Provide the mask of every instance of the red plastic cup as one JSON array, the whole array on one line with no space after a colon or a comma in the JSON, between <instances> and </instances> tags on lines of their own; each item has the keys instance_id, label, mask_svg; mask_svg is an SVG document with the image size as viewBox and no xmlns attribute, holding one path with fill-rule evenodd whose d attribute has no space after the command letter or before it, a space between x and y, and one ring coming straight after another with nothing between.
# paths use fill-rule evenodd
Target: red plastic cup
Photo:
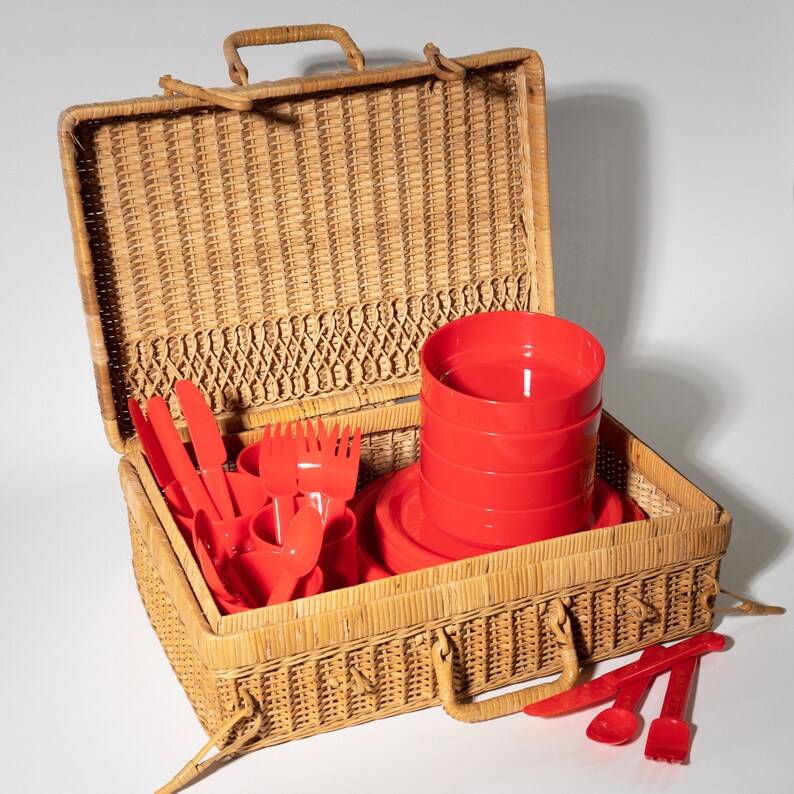
<instances>
[{"instance_id":1,"label":"red plastic cup","mask_svg":"<svg viewBox=\"0 0 794 794\"><path fill-rule=\"evenodd\" d=\"M236 459L236 470L241 473L248 475L252 477L259 478L259 461L261 441L257 441L244 447L239 453Z\"/></svg>"},{"instance_id":2,"label":"red plastic cup","mask_svg":"<svg viewBox=\"0 0 794 794\"><path fill-rule=\"evenodd\" d=\"M520 545L573 533L583 528L591 512L593 493L593 486L572 499L549 507L518 511L498 510L467 504L451 498L435 489L426 482L420 481L420 497L422 508L428 520L444 531L469 543L496 548Z\"/></svg>"},{"instance_id":3,"label":"red plastic cup","mask_svg":"<svg viewBox=\"0 0 794 794\"><path fill-rule=\"evenodd\" d=\"M235 575L239 578L254 601L256 607L266 606L269 596L282 574L280 559L281 547L274 547L270 549L259 548L236 555L229 560ZM291 600L317 594L323 591L323 572L316 566L305 576L298 580Z\"/></svg>"},{"instance_id":4,"label":"red plastic cup","mask_svg":"<svg viewBox=\"0 0 794 794\"><path fill-rule=\"evenodd\" d=\"M357 542L357 523L355 515L348 506L343 516L336 520L326 527L324 539L318 563L326 579L325 590L332 590L354 585L358 583Z\"/></svg>"},{"instance_id":5,"label":"red plastic cup","mask_svg":"<svg viewBox=\"0 0 794 794\"><path fill-rule=\"evenodd\" d=\"M600 404L588 415L577 423L566 427L548 431L504 433L484 431L454 423L431 408L420 394L420 438L446 460L495 472L531 472L559 468L581 459L594 451L597 447L602 410Z\"/></svg>"},{"instance_id":6,"label":"red plastic cup","mask_svg":"<svg viewBox=\"0 0 794 794\"><path fill-rule=\"evenodd\" d=\"M438 329L427 338L421 350L422 394L427 405L450 421L485 432L506 433L535 432L576 424L600 405L605 357L601 345L588 331L568 321L548 314L514 311L479 313L457 319Z\"/></svg>"},{"instance_id":7,"label":"red plastic cup","mask_svg":"<svg viewBox=\"0 0 794 794\"><path fill-rule=\"evenodd\" d=\"M230 556L242 551L248 540L251 517L268 503L269 499L266 489L260 482L246 475L231 472L226 475L236 516L232 519L212 521L213 532L217 541L221 542ZM182 515L172 511L173 518L189 546L193 551L193 518Z\"/></svg>"},{"instance_id":8,"label":"red plastic cup","mask_svg":"<svg viewBox=\"0 0 794 794\"><path fill-rule=\"evenodd\" d=\"M528 472L498 472L465 466L447 459L435 451L425 437L420 438L420 458L421 482L425 482L442 493L458 501L491 508L495 510L523 510L547 507L570 500L591 488L595 478L596 448L583 457L562 467Z\"/></svg>"},{"instance_id":9,"label":"red plastic cup","mask_svg":"<svg viewBox=\"0 0 794 794\"><path fill-rule=\"evenodd\" d=\"M374 545L372 534L375 507L379 496L385 485L394 474L386 475L371 483L355 495L349 504L355 515L357 524L357 546L358 578L359 582L369 582L389 577L393 574L385 568L382 560Z\"/></svg>"},{"instance_id":10,"label":"red plastic cup","mask_svg":"<svg viewBox=\"0 0 794 794\"><path fill-rule=\"evenodd\" d=\"M357 537L357 521L353 511L348 506L342 518L332 522L326 527L317 565L323 571L325 591L358 584ZM276 540L274 508L271 503L255 514L250 521L250 534L252 549L262 551L281 550ZM305 501L300 496L296 500L296 512Z\"/></svg>"}]
</instances>

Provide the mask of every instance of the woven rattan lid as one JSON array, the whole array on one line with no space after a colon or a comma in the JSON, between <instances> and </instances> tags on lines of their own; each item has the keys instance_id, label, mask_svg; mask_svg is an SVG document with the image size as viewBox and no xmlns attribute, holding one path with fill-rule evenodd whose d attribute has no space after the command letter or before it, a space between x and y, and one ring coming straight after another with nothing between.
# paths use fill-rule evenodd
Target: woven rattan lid
<instances>
[{"instance_id":1,"label":"woven rattan lid","mask_svg":"<svg viewBox=\"0 0 794 794\"><path fill-rule=\"evenodd\" d=\"M554 311L549 219L544 82L541 59L532 50L505 50L449 60L428 44L426 61L366 70L354 46L345 49L354 71L207 90L164 78L167 95L73 107L62 113L59 126L62 160L81 287L103 419L110 443L120 451L133 433L125 401L160 394L172 401L172 383L184 377L199 382L226 433L257 426L286 406L308 416L387 402L418 392L420 344L431 330L460 315L495 309Z\"/></svg>"}]
</instances>

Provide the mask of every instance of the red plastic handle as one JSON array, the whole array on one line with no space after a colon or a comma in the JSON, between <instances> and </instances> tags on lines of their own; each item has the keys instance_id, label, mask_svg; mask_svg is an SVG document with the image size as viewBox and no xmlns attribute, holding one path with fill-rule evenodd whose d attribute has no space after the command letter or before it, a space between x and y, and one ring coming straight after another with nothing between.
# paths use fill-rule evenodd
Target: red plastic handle
<instances>
[{"instance_id":1,"label":"red plastic handle","mask_svg":"<svg viewBox=\"0 0 794 794\"><path fill-rule=\"evenodd\" d=\"M672 668L660 715L661 717L679 720L683 719L688 699L692 680L698 661L698 657L692 657L675 664Z\"/></svg>"}]
</instances>

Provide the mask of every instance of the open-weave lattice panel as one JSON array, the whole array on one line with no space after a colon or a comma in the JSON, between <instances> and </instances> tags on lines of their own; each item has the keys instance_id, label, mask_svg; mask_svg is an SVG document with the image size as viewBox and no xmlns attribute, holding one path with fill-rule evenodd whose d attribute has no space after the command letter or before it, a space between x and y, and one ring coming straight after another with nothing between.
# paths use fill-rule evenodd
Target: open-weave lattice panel
<instances>
[{"instance_id":1,"label":"open-weave lattice panel","mask_svg":"<svg viewBox=\"0 0 794 794\"><path fill-rule=\"evenodd\" d=\"M487 284L470 284L419 297L367 302L313 314L273 317L252 323L208 329L164 337L150 337L120 346L119 355L121 365L115 387L120 397L132 396L142 400L154 394L171 395L174 381L184 377L206 385L213 410L221 412L301 399L307 395L326 394L417 375L421 344L429 333L451 319L478 311L528 308L529 291L527 274L498 278Z\"/></svg>"},{"instance_id":2,"label":"open-weave lattice panel","mask_svg":"<svg viewBox=\"0 0 794 794\"><path fill-rule=\"evenodd\" d=\"M479 70L464 82L446 83L429 79L257 102L250 113L214 108L83 122L74 129L81 196L115 401L121 415L126 397L163 393L178 376L200 379L216 411L244 409L416 373L418 343L435 326L460 314L499 308L534 308L533 257L527 235L527 149L521 146L515 69Z\"/></svg>"}]
</instances>

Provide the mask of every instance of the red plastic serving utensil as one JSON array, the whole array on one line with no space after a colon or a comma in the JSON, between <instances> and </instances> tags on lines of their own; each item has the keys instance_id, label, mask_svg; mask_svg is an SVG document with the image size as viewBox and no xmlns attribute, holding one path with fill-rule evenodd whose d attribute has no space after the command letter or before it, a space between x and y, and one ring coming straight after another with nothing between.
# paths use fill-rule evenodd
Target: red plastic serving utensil
<instances>
[{"instance_id":1,"label":"red plastic serving utensil","mask_svg":"<svg viewBox=\"0 0 794 794\"><path fill-rule=\"evenodd\" d=\"M259 476L274 501L276 543L281 544L285 533L295 513L295 497L298 492L297 473L296 440L290 423L284 426L277 424L266 428L260 444L259 453Z\"/></svg>"},{"instance_id":2,"label":"red plastic serving utensil","mask_svg":"<svg viewBox=\"0 0 794 794\"><path fill-rule=\"evenodd\" d=\"M615 695L619 688L645 677L656 674L670 668L677 662L712 651L719 651L725 647L726 641L724 636L715 632L705 632L667 647L662 657L654 661L637 661L612 671L581 685L525 707L524 712L531 716L549 717L575 710L599 702Z\"/></svg>"},{"instance_id":3,"label":"red plastic serving utensil","mask_svg":"<svg viewBox=\"0 0 794 794\"><path fill-rule=\"evenodd\" d=\"M133 423L144 453L148 461L158 485L162 488L167 502L178 514L188 517L192 515L192 510L184 494L180 485L177 481L154 433L137 401L131 398L128 401L128 407Z\"/></svg>"},{"instance_id":4,"label":"red plastic serving utensil","mask_svg":"<svg viewBox=\"0 0 794 794\"><path fill-rule=\"evenodd\" d=\"M163 397L153 396L147 402L147 416L163 452L177 480L180 484L193 513L204 510L212 521L220 520L220 515L185 448L174 424L167 405Z\"/></svg>"},{"instance_id":5,"label":"red plastic serving utensil","mask_svg":"<svg viewBox=\"0 0 794 794\"><path fill-rule=\"evenodd\" d=\"M622 744L630 740L636 733L638 722L635 710L645 692L653 680L653 675L636 681L621 688L613 704L596 715L586 729L586 734L589 739L605 744L614 745ZM652 661L662 657L664 653L664 646L654 645L644 650L640 658L641 662Z\"/></svg>"},{"instance_id":6,"label":"red plastic serving utensil","mask_svg":"<svg viewBox=\"0 0 794 794\"><path fill-rule=\"evenodd\" d=\"M286 532L283 546L279 559L282 572L267 600L267 605L282 603L291 598L300 578L306 575L316 566L323 540L323 523L320 515L314 507L307 505L299 509L290 523Z\"/></svg>"},{"instance_id":7,"label":"red plastic serving utensil","mask_svg":"<svg viewBox=\"0 0 794 794\"><path fill-rule=\"evenodd\" d=\"M671 763L683 763L689 751L690 741L690 726L683 718L687 703L692 679L698 663L698 658L693 657L677 663L672 667L668 684L660 715L650 724L645 749L645 757L652 760L663 761Z\"/></svg>"},{"instance_id":8,"label":"red plastic serving utensil","mask_svg":"<svg viewBox=\"0 0 794 794\"><path fill-rule=\"evenodd\" d=\"M235 511L226 477L224 466L228 457L223 440L211 410L200 390L191 380L181 380L176 382L174 388L188 428L204 482L222 519L234 519Z\"/></svg>"}]
</instances>

